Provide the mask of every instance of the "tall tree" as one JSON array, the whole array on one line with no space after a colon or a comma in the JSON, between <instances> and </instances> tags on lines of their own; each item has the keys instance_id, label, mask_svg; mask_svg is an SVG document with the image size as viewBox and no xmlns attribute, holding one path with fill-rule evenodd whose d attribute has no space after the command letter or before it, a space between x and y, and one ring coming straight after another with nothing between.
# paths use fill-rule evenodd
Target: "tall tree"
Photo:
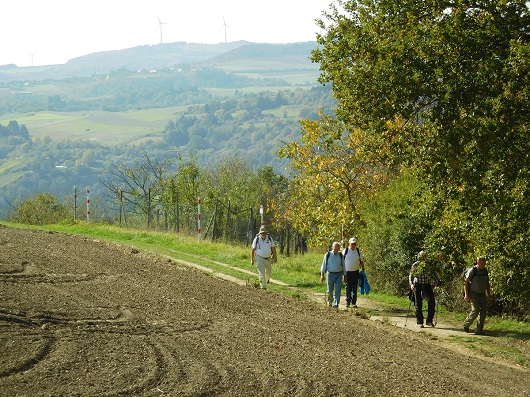
<instances>
[{"instance_id":1,"label":"tall tree","mask_svg":"<svg viewBox=\"0 0 530 397\"><path fill-rule=\"evenodd\" d=\"M432 191L435 200L431 208L439 215L427 240L433 258L449 267L458 268L478 253L492 253L492 276L497 289L506 299L529 305L530 297L524 286L530 283L529 249L526 242L530 236L530 141L528 137L530 111L530 65L529 48L530 16L527 2L519 0L466 0L421 2L414 0L339 0L319 23L326 32L318 37L319 48L313 52L312 59L321 64L321 83L332 83L334 94L338 101L337 116L349 129L358 128L362 134L361 144L385 162L413 165ZM459 237L469 242L463 245L451 238L451 230L458 230ZM447 261L451 256L459 258L459 263ZM466 247L455 256L453 251Z\"/></svg>"},{"instance_id":2,"label":"tall tree","mask_svg":"<svg viewBox=\"0 0 530 397\"><path fill-rule=\"evenodd\" d=\"M372 167L360 144L360 135L358 130L345 131L343 124L330 116L325 116L318 121L302 120L302 139L300 143L296 142L286 144L279 152L280 157L288 157L291 161L291 167L294 172L287 194L280 199L281 213L298 230L309 236L312 243L323 244L340 239L343 225L346 233L351 234L359 228L360 219L357 208L359 200L371 192L372 188L385 182L388 174L380 168Z\"/></svg>"}]
</instances>

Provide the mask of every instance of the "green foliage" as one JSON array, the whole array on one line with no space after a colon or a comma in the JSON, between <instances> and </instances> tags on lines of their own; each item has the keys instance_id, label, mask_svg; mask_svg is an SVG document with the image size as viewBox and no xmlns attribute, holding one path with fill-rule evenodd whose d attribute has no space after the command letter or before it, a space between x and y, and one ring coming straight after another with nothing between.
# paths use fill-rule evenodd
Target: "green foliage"
<instances>
[{"instance_id":1,"label":"green foliage","mask_svg":"<svg viewBox=\"0 0 530 397\"><path fill-rule=\"evenodd\" d=\"M155 226L150 220L155 212L162 213L166 228L178 231L196 231L197 201L201 198L201 215L208 215L206 218L215 230L210 231L214 238L232 239L245 241L257 215L257 210L261 203L266 204L272 194L277 194L281 188L286 186L285 178L275 175L271 167L266 167L256 171L252 170L247 162L237 156L226 158L205 168L199 167L196 155L185 160L179 155L176 160L170 157L159 159L144 153L140 158L130 163L118 164L110 168L103 183L111 196L119 199L121 212L125 212L130 217L131 213L140 218L147 217L149 226ZM268 213L269 221L274 214ZM203 223L203 230L209 231Z\"/></svg>"},{"instance_id":2,"label":"green foliage","mask_svg":"<svg viewBox=\"0 0 530 397\"><path fill-rule=\"evenodd\" d=\"M45 225L54 224L68 217L69 213L67 207L63 204L55 197L48 193L39 194L34 198L30 198L16 205L14 213L9 221L33 225Z\"/></svg>"},{"instance_id":3,"label":"green foliage","mask_svg":"<svg viewBox=\"0 0 530 397\"><path fill-rule=\"evenodd\" d=\"M333 241L340 241L343 224L346 235L352 235L362 226L357 203L363 198L370 195L373 188L386 182L388 175L386 167L373 168L359 145L360 135L357 130L344 131L344 125L330 116L324 116L320 121L303 120L302 125L302 142L287 143L280 151L279 156L290 158L293 175L287 195L280 197L277 205L284 219L292 224L298 230L306 234L314 245L326 245Z\"/></svg>"},{"instance_id":4,"label":"green foliage","mask_svg":"<svg viewBox=\"0 0 530 397\"><path fill-rule=\"evenodd\" d=\"M424 239L423 246L428 249L430 264L439 268L447 279L457 275L478 253L490 256L488 263L494 291L500 301L518 310L527 311L530 307L528 250L526 242L530 228L530 143L529 139L530 41L527 34L530 23L528 3L524 1L479 1L439 2L350 0L338 2L320 23L325 32L317 38L320 45L313 53L313 60L321 63L321 83L331 83L338 104L335 114L348 130L360 130L359 148L382 165L392 164L411 168L425 185L419 205L412 207L401 227L416 230L418 224L427 225L418 236ZM396 226L387 223L383 235L393 246L398 260L410 251L409 241L389 241Z\"/></svg>"},{"instance_id":5,"label":"green foliage","mask_svg":"<svg viewBox=\"0 0 530 397\"><path fill-rule=\"evenodd\" d=\"M378 290L402 296L409 288L407 280L411 265L422 246L425 235L427 231L421 215L424 185L410 173L404 173L396 178L386 187L370 198L362 201L360 210L365 226L359 230L357 235L371 275L371 282Z\"/></svg>"},{"instance_id":6,"label":"green foliage","mask_svg":"<svg viewBox=\"0 0 530 397\"><path fill-rule=\"evenodd\" d=\"M28 131L25 125L19 126L18 122L14 120L9 122L7 126L2 126L0 123L0 137L14 137L12 136L18 137L25 141L30 139Z\"/></svg>"}]
</instances>

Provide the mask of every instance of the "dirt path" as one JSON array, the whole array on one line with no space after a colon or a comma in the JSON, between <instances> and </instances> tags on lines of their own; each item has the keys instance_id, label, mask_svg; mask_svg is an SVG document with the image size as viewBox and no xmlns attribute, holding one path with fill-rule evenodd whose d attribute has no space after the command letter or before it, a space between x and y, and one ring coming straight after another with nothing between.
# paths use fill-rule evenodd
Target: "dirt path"
<instances>
[{"instance_id":1,"label":"dirt path","mask_svg":"<svg viewBox=\"0 0 530 397\"><path fill-rule=\"evenodd\" d=\"M358 300L358 308L347 308L343 300L339 306L339 310L349 314L400 328L406 331L416 332L431 340L435 340L446 348L465 355L474 356L493 365L505 365L517 369L522 368L515 363L497 358L489 357L464 347L460 344L451 342L452 337L466 338L469 340L489 338L485 336L464 333L461 324L438 321L438 316L435 317L435 327L429 327L419 328L416 324L413 304L407 310L395 315L385 305L372 301L359 293ZM256 271L248 269L243 269L221 262L213 262L228 269L242 273L242 277L236 277L219 272L193 262L186 261L179 259L175 256L168 256L167 258L178 263L195 268L219 278L241 285L249 285L248 277L254 278L258 277ZM321 294L303 291L308 295L309 299L322 305L325 301L325 294ZM290 285L271 278L271 283L286 287ZM175 255L179 254L178 250L174 250ZM201 258L197 256L197 262Z\"/></svg>"},{"instance_id":2,"label":"dirt path","mask_svg":"<svg viewBox=\"0 0 530 397\"><path fill-rule=\"evenodd\" d=\"M440 340L390 324L395 320L368 321L347 310L329 310L320 302L302 301L219 278L190 267L195 265L147 255L128 247L82 237L0 227L0 391L1 396L293 396L399 396L404 395L453 396L530 396L530 371L448 349ZM433 332L444 330L441 323Z\"/></svg>"},{"instance_id":3,"label":"dirt path","mask_svg":"<svg viewBox=\"0 0 530 397\"><path fill-rule=\"evenodd\" d=\"M353 312L351 313L363 316L366 310L370 310L369 318L375 321L384 322L401 328L424 333L433 333L440 337L460 336L464 335L461 325L454 323L450 324L439 321L437 315L435 318L435 327L428 327L420 328L416 326L414 311L415 309L413 305L409 306L408 310L398 315L393 315L389 314L388 308L381 304L371 301L360 293L358 296L358 309L348 308L345 306L344 297L339 306L339 310ZM257 272L252 269L242 269L225 263L214 261L213 263L234 271L242 272L242 277L236 277L212 270L212 269L193 262L185 261L178 258L179 251L173 250L176 256L166 256L168 259L180 264L192 267L219 278L241 285L249 285L248 278L257 278ZM324 294L313 293L309 291L304 291L312 301L322 303L326 300ZM289 287L289 285L272 277L270 283L274 284ZM472 334L464 334L469 337L475 336ZM202 259L197 255L197 262ZM384 312L378 316L378 312Z\"/></svg>"}]
</instances>

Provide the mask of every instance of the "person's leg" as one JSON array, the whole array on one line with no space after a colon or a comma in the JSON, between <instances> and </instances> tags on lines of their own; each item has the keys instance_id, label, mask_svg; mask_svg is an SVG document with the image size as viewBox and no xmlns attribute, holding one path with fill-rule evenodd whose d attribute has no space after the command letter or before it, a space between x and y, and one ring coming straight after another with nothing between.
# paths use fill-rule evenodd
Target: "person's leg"
<instances>
[{"instance_id":1,"label":"person's leg","mask_svg":"<svg viewBox=\"0 0 530 397\"><path fill-rule=\"evenodd\" d=\"M421 286L417 286L415 292L414 290L415 300L415 313L418 325L423 325L423 321L424 321L422 309L423 300L421 296Z\"/></svg>"},{"instance_id":2,"label":"person's leg","mask_svg":"<svg viewBox=\"0 0 530 397\"><path fill-rule=\"evenodd\" d=\"M476 293L470 292L471 308L471 310L468 315L464 321L463 325L464 329L468 330L470 326L477 317L478 317L479 313L479 304L478 297Z\"/></svg>"},{"instance_id":3,"label":"person's leg","mask_svg":"<svg viewBox=\"0 0 530 397\"><path fill-rule=\"evenodd\" d=\"M257 269L260 280L260 284L262 289L266 289L267 281L265 267L265 261L262 257L258 256L256 256L256 261Z\"/></svg>"},{"instance_id":4,"label":"person's leg","mask_svg":"<svg viewBox=\"0 0 530 397\"><path fill-rule=\"evenodd\" d=\"M476 333L482 333L484 325L487 312L487 298L486 294L479 294L480 296L478 297L479 305L479 320L477 324Z\"/></svg>"},{"instance_id":5,"label":"person's leg","mask_svg":"<svg viewBox=\"0 0 530 397\"><path fill-rule=\"evenodd\" d=\"M334 308L338 308L340 302L340 298L343 279L343 277L342 273L337 273L333 275L335 276L334 288L334 295L333 306Z\"/></svg>"},{"instance_id":6,"label":"person's leg","mask_svg":"<svg viewBox=\"0 0 530 397\"><path fill-rule=\"evenodd\" d=\"M348 307L352 302L352 290L354 289L353 278L353 272L349 271L348 270L346 277L347 280L346 285L346 303Z\"/></svg>"},{"instance_id":7,"label":"person's leg","mask_svg":"<svg viewBox=\"0 0 530 397\"><path fill-rule=\"evenodd\" d=\"M353 278L352 285L353 287L351 293L351 301L352 305L356 306L357 299L358 293L359 272L359 271L360 270L357 270L353 272Z\"/></svg>"},{"instance_id":8,"label":"person's leg","mask_svg":"<svg viewBox=\"0 0 530 397\"><path fill-rule=\"evenodd\" d=\"M424 287L424 291L426 292L429 297L428 306L428 311L427 315L426 324L431 325L433 325L433 321L435 313L435 298L433 290L431 285L425 285Z\"/></svg>"},{"instance_id":9,"label":"person's leg","mask_svg":"<svg viewBox=\"0 0 530 397\"><path fill-rule=\"evenodd\" d=\"M265 268L266 283L268 283L270 281L272 270L272 258L269 258L264 260Z\"/></svg>"},{"instance_id":10,"label":"person's leg","mask_svg":"<svg viewBox=\"0 0 530 397\"><path fill-rule=\"evenodd\" d=\"M330 308L333 303L333 297L334 281L333 274L328 272L327 275L327 288L326 293L328 305Z\"/></svg>"}]
</instances>

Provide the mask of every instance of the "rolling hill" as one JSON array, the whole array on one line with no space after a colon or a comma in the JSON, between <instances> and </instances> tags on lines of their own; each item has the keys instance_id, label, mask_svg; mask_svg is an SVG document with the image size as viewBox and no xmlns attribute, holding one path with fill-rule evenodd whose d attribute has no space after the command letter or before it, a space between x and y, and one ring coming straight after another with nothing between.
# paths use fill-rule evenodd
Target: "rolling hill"
<instances>
[{"instance_id":1,"label":"rolling hill","mask_svg":"<svg viewBox=\"0 0 530 397\"><path fill-rule=\"evenodd\" d=\"M133 71L141 69L153 70L183 65L216 67L228 72L249 73L266 76L275 75L283 76L305 74L304 78L314 83L318 74L318 67L310 62L308 58L312 49L316 47L316 42L310 42L286 44L260 44L243 41L213 44L202 44L181 42L139 46L127 49L94 53L71 59L65 64L30 67L18 67L12 64L0 66L0 83L7 83L15 81L39 81L49 79L54 80L105 74L124 68Z\"/></svg>"}]
</instances>

